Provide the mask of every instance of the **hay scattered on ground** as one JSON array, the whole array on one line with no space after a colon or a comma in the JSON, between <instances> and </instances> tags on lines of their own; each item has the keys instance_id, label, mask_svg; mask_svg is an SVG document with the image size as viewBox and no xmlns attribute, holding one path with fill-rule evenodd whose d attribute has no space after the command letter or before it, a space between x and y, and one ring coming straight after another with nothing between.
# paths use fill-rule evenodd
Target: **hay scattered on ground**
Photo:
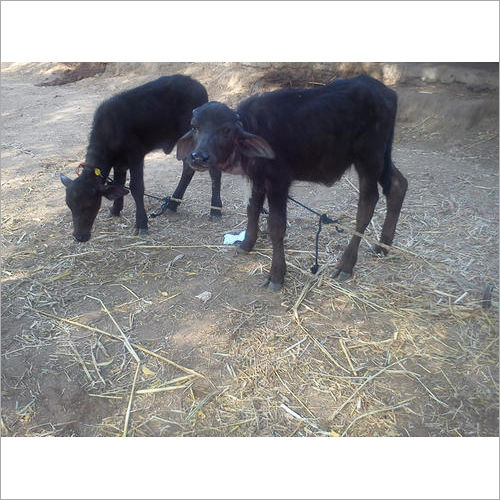
<instances>
[{"instance_id":1,"label":"hay scattered on ground","mask_svg":"<svg viewBox=\"0 0 500 500\"><path fill-rule=\"evenodd\" d=\"M78 384L90 405L99 400L106 410L95 422L82 425L86 418L78 413L70 422L51 422L29 426L44 389L3 418L4 433L35 435L85 434L90 435L304 435L331 436L366 435L491 435L496 429L498 354L498 295L494 287L491 305L482 300L488 283L496 285L495 268L482 266L484 252L498 241L489 222L479 215L460 216L470 209L458 201L435 201L436 211L426 203L418 205L419 190L415 187L400 221L396 249L385 259L369 253L369 240L361 246L355 279L341 284L328 276L347 237L327 226L320 239L320 272L313 277L308 270L313 260L314 218L291 206L287 239L288 276L285 291L277 295L254 288L259 275L268 272L271 252L268 240L260 238L255 252L245 259L233 257L234 250L221 245L213 224L207 220L203 201L189 200L188 214L162 219L143 240L124 235L132 223L125 218L118 225L100 213L95 238L85 246L60 244L70 230L69 215L48 223L44 233L27 231L7 220L3 228L5 253L3 316L23 321L26 326L3 347L4 360L49 349L46 370L63 373L69 384ZM217 318L215 331L201 333L185 348L169 342L170 331L213 315ZM349 177L337 189L351 191L338 214L346 230L353 226L351 206L357 194ZM238 229L245 218L240 206L228 204L223 227ZM212 290L212 298L205 304L196 297L189 279ZM457 235L454 253L444 251L439 236L453 230ZM184 232L186 216L205 236L200 244L196 235ZM384 212L380 206L373 224L378 231ZM149 328L163 338L142 340ZM28 365L27 374L38 376Z\"/></svg>"}]
</instances>

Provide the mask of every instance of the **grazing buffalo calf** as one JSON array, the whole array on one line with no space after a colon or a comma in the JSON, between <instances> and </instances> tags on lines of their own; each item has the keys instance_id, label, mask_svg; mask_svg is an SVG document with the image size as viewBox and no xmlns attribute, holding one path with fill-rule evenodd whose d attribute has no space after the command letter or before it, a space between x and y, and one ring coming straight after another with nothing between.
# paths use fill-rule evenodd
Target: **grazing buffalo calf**
<instances>
[{"instance_id":1,"label":"grazing buffalo calf","mask_svg":"<svg viewBox=\"0 0 500 500\"><path fill-rule=\"evenodd\" d=\"M100 104L95 113L83 170L74 181L61 174L61 181L66 187L66 202L72 212L74 236L78 241L89 241L92 226L100 207L102 196L114 201L111 211L112 216L118 216L123 208L123 196L130 192L124 187L127 170L130 170L130 189L136 205L136 225L135 234L147 234L147 217L144 205L144 182L143 178L144 158L147 153L160 148L167 154L171 152L178 139L189 130L192 110L208 101L207 91L199 82L184 75L165 76L117 95ZM220 217L220 187L221 171L213 167L210 171L212 182L212 206L211 215ZM172 198L181 199L194 174L193 170L184 163L182 176ZM179 202L171 200L167 208L176 211ZM114 183L106 182L112 167L114 171Z\"/></svg>"},{"instance_id":2,"label":"grazing buffalo calf","mask_svg":"<svg viewBox=\"0 0 500 500\"><path fill-rule=\"evenodd\" d=\"M397 105L397 94L372 77L360 76L352 79L339 79L328 85L312 89L287 89L252 96L240 104L236 112L217 102L209 102L193 111L192 128L177 144L177 157L184 160L195 170L211 169L215 166L225 172L246 174L252 182L252 192L247 209L248 224L245 238L238 251L249 252L253 247L257 238L258 220L266 195L269 203L269 232L273 248L271 271L267 282L271 290L282 288L286 268L283 239L285 234L287 197L291 183L296 180L317 182L332 186L353 163L358 174L360 191L356 227L357 232L363 233L370 221L379 197L377 182L381 185L387 200L387 212L380 241L391 246L408 182L392 163L391 154ZM355 235L351 239L336 268L334 276L341 280L351 277L357 258L360 237ZM378 244L374 251L386 253Z\"/></svg>"}]
</instances>

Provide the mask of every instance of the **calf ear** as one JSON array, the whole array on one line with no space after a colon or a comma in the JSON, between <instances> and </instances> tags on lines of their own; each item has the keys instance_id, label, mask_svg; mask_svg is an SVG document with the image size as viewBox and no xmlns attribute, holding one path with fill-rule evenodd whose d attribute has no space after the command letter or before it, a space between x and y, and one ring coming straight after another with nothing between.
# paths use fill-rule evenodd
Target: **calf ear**
<instances>
[{"instance_id":1,"label":"calf ear","mask_svg":"<svg viewBox=\"0 0 500 500\"><path fill-rule=\"evenodd\" d=\"M179 139L177 143L176 158L179 160L184 160L194 149L194 144L193 131L191 130L184 135L184 136Z\"/></svg>"},{"instance_id":2,"label":"calf ear","mask_svg":"<svg viewBox=\"0 0 500 500\"><path fill-rule=\"evenodd\" d=\"M270 159L275 159L275 153L267 141L263 138L240 129L239 136L237 140L237 146L241 153L242 154L248 157L258 157Z\"/></svg>"},{"instance_id":3,"label":"calf ear","mask_svg":"<svg viewBox=\"0 0 500 500\"><path fill-rule=\"evenodd\" d=\"M67 187L73 182L72 180L63 174L60 174L60 179L64 186L65 185Z\"/></svg>"},{"instance_id":4,"label":"calf ear","mask_svg":"<svg viewBox=\"0 0 500 500\"><path fill-rule=\"evenodd\" d=\"M124 196L128 194L129 190L124 187L116 185L109 185L107 184L102 186L101 191L102 195L106 197L107 199L111 200L115 200Z\"/></svg>"}]
</instances>

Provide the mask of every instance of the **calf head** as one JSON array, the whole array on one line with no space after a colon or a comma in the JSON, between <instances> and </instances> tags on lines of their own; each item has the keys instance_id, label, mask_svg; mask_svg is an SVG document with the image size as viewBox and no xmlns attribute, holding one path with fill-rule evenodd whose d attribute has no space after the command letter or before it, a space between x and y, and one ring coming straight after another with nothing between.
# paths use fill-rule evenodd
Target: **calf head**
<instances>
[{"instance_id":1,"label":"calf head","mask_svg":"<svg viewBox=\"0 0 500 500\"><path fill-rule=\"evenodd\" d=\"M72 213L73 225L73 236L77 241L84 242L90 239L91 230L101 204L102 196L114 200L128 194L128 190L121 186L106 184L98 169L90 168L85 168L80 176L73 180L62 174L60 176L61 181L66 187L66 202Z\"/></svg>"},{"instance_id":2,"label":"calf head","mask_svg":"<svg viewBox=\"0 0 500 500\"><path fill-rule=\"evenodd\" d=\"M258 157L272 159L276 156L271 147L265 139L259 136L249 133L244 130L238 114L222 103L216 102L209 102L193 110L193 114L191 122L192 129L177 142L177 159L184 161L195 170L205 170L216 167L225 172L241 172L242 162L245 158L253 158Z\"/></svg>"}]
</instances>

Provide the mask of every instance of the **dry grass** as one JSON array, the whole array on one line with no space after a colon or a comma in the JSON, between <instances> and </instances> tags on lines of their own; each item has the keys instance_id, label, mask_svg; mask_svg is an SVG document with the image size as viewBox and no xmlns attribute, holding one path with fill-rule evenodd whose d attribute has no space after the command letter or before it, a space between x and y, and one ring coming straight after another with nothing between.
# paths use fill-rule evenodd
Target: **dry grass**
<instances>
[{"instance_id":1,"label":"dry grass","mask_svg":"<svg viewBox=\"0 0 500 500\"><path fill-rule=\"evenodd\" d=\"M4 259L4 317L14 313L28 325L4 350L4 360L51 346L50 367L67 374L68 380L81 386L87 399L106 401L107 416L75 432L74 421L30 426L29 421L36 418L36 399L44 397L44 390L3 419L6 434L51 435L70 433L97 435L277 435L281 436L418 435L482 435L495 433L498 360L498 310L496 288L490 308L482 307L482 291L494 278L470 276L474 251L494 243L495 235L484 238L486 224L481 217L461 220L458 232L478 235L482 243L469 237L467 253L462 250L449 257L431 236L442 234L449 221L423 212L406 211L401 222L399 244L388 258L379 258L361 251L355 280L341 284L328 276L335 261L331 251L324 246L335 233L327 228L322 235L321 269L314 277L307 271L312 261L313 244L307 251L302 240L304 234L314 237L314 221L299 213L292 214L287 243L288 273L286 290L266 304L267 292L259 291L254 301L247 299L256 283L252 276L269 270L270 245L260 240L255 253L246 260L232 258L232 250L215 243L164 245L163 229L141 242L103 230L80 252L54 243L46 257L38 255L36 266L30 249L39 245L36 232L19 240L14 228L4 227L5 238L19 248ZM221 315L213 348L206 339L188 346L193 352L200 348L209 357L189 363L191 355L163 340L145 345L138 340L140 327L148 328L148 318L171 323L173 328L192 324L193 313L182 307L183 301L194 301L194 288L178 279L184 276L221 283L206 306L199 305L202 319L207 310ZM183 226L169 224L168 237L180 242ZM227 227L238 225L242 217L237 210L225 215ZM429 231L416 230L415 218L425 217ZM102 289L114 290L113 297L98 292ZM69 231L67 217L60 231ZM27 259L33 264L31 270L22 265ZM140 282L152 277L154 286ZM342 226L349 230L350 221L342 220ZM238 278L244 289L233 282Z\"/></svg>"}]
</instances>

